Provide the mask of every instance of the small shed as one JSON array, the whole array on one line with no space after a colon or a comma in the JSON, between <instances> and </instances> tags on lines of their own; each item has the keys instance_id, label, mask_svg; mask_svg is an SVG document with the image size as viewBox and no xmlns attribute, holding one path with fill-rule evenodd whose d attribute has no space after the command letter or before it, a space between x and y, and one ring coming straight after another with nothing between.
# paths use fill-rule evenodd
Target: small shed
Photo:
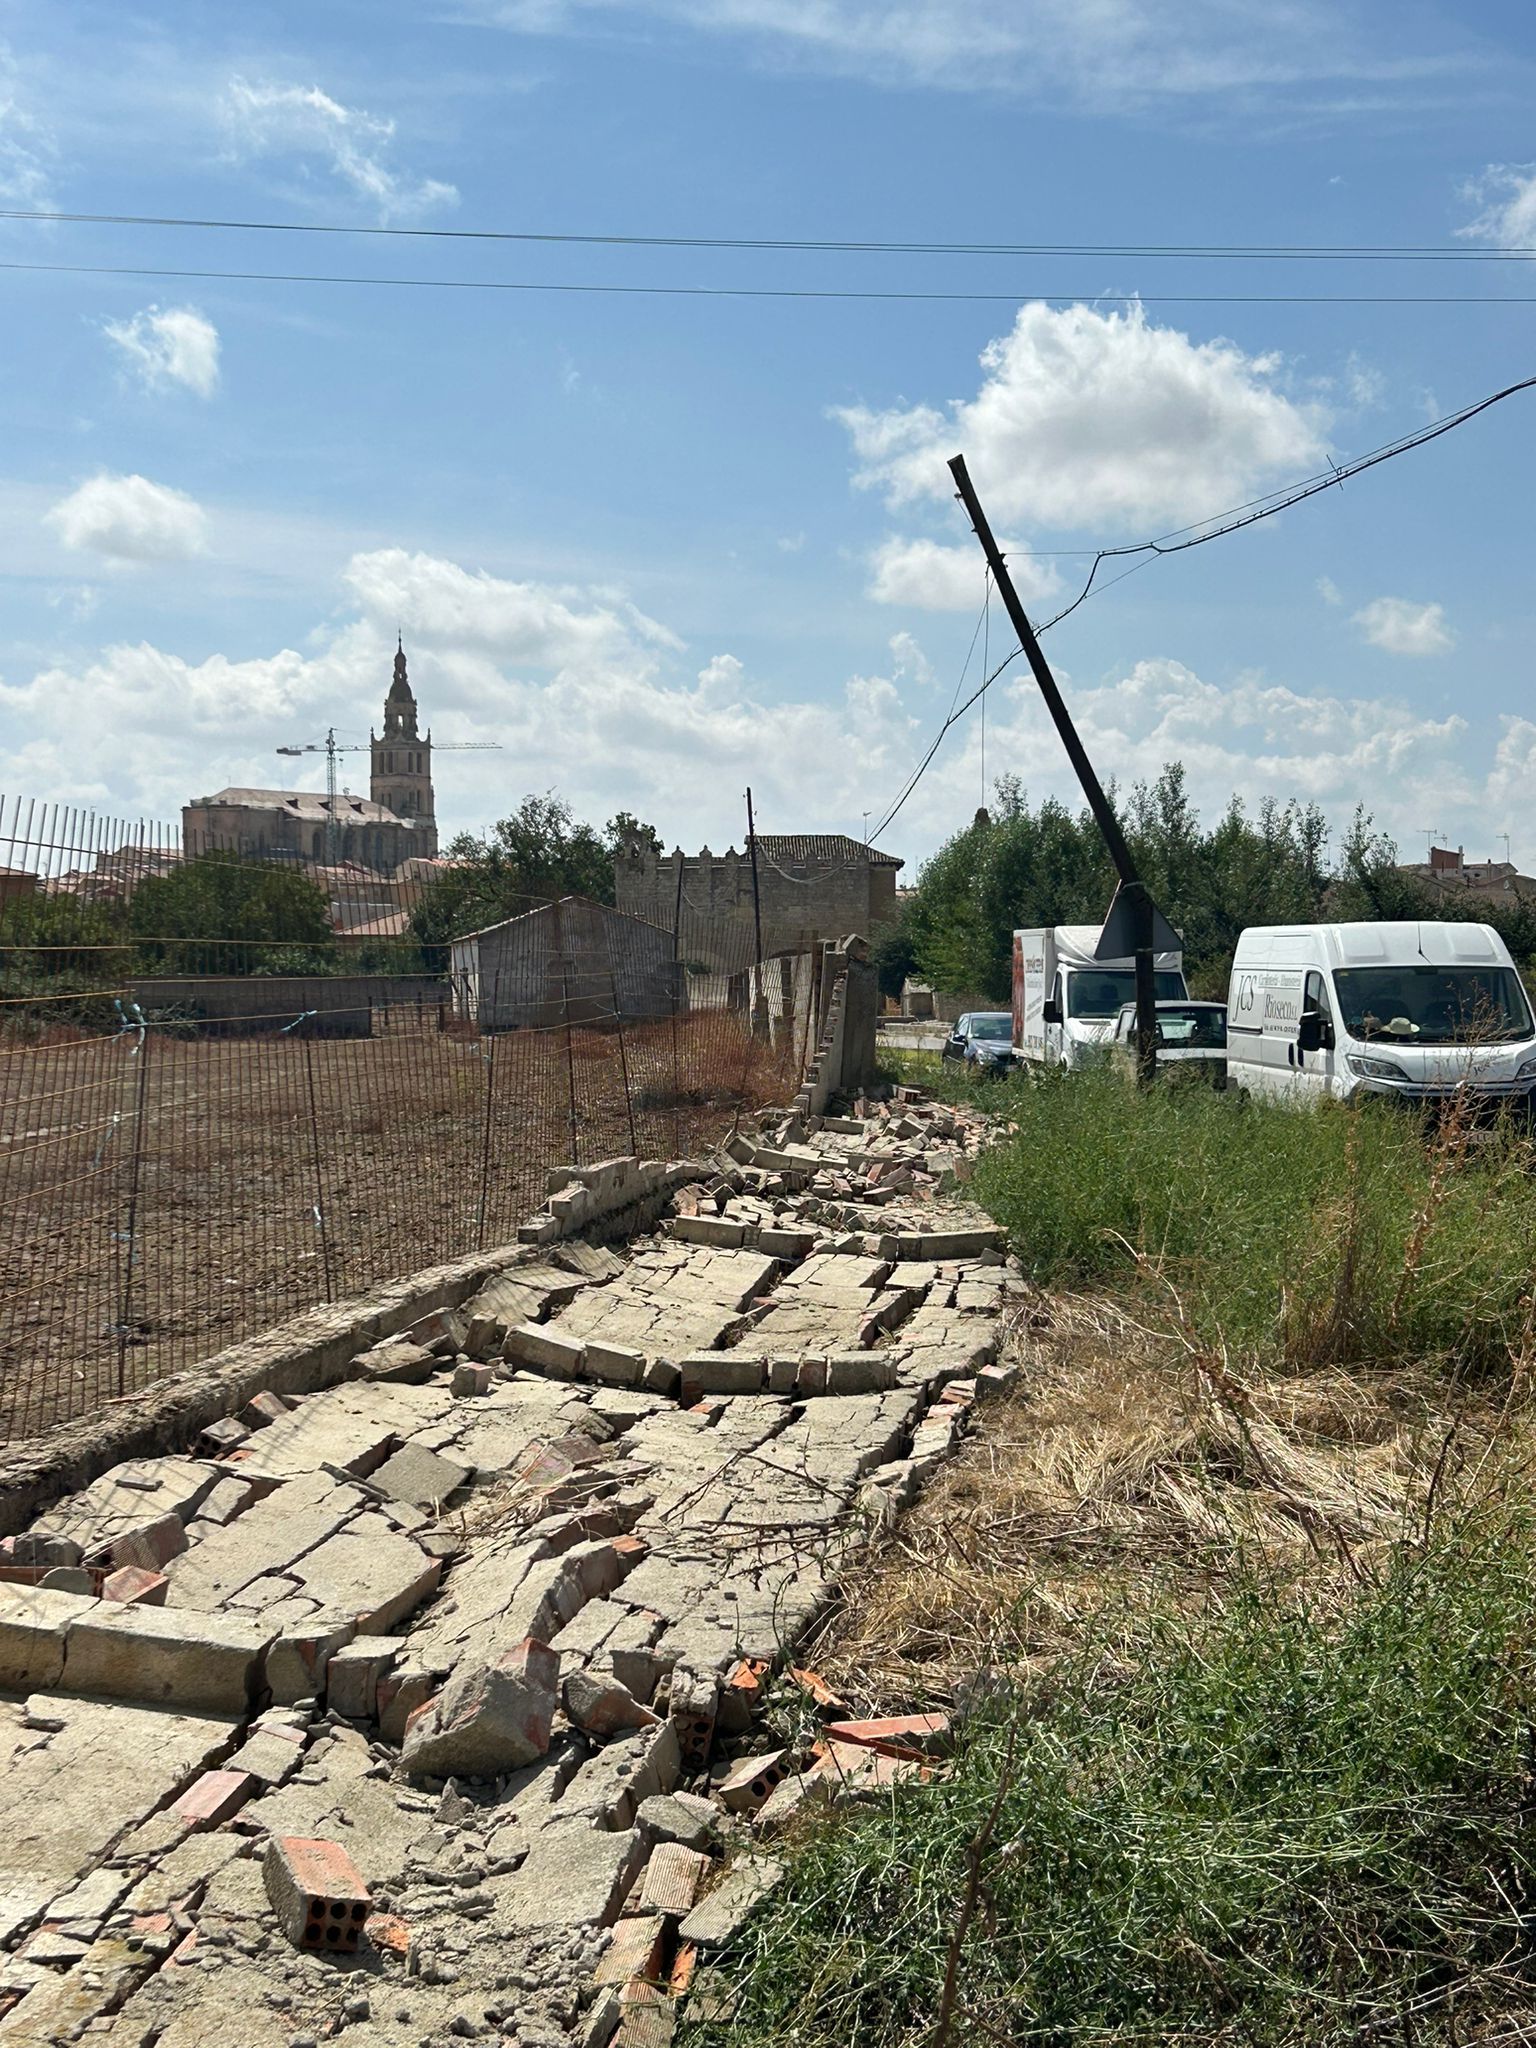
<instances>
[{"instance_id":1,"label":"small shed","mask_svg":"<svg viewBox=\"0 0 1536 2048\"><path fill-rule=\"evenodd\" d=\"M931 986L908 976L902 985L900 1011L903 1018L914 1020L931 1020L935 1014L935 996Z\"/></svg>"},{"instance_id":2,"label":"small shed","mask_svg":"<svg viewBox=\"0 0 1536 2048\"><path fill-rule=\"evenodd\" d=\"M684 978L670 930L574 894L455 940L450 947L454 1013L486 1032L557 1026L568 1021L592 1029L604 1029L616 1016L626 1021L669 1016L686 1005Z\"/></svg>"}]
</instances>

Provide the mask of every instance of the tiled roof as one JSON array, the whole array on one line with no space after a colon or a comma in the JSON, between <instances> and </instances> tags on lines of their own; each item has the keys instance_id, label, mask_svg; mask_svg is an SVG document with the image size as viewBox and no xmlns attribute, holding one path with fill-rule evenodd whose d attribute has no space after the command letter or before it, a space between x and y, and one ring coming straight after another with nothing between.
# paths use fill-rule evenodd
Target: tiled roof
<instances>
[{"instance_id":1,"label":"tiled roof","mask_svg":"<svg viewBox=\"0 0 1536 2048\"><path fill-rule=\"evenodd\" d=\"M872 848L843 834L760 834L756 835L759 851L775 862L843 865L861 862L866 858L871 866L899 868L904 864L900 858Z\"/></svg>"},{"instance_id":2,"label":"tiled roof","mask_svg":"<svg viewBox=\"0 0 1536 2048\"><path fill-rule=\"evenodd\" d=\"M197 806L227 806L276 811L316 822L324 822L330 815L328 798L321 792L296 792L267 789L230 787L197 801ZM338 795L336 816L342 823L362 818L365 822L400 823L392 811L367 799L348 795Z\"/></svg>"}]
</instances>

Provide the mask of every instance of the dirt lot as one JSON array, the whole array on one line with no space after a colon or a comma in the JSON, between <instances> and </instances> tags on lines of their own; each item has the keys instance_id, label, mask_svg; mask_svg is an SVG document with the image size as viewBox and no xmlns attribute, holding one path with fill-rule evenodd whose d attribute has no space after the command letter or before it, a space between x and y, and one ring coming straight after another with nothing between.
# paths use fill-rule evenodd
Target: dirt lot
<instances>
[{"instance_id":1,"label":"dirt lot","mask_svg":"<svg viewBox=\"0 0 1536 2048\"><path fill-rule=\"evenodd\" d=\"M705 1013L610 1034L556 1030L463 1039L416 1026L365 1040L305 1039L293 1033L255 1038L89 1037L64 1031L0 1050L0 1437L23 1436L99 1405L316 1302L512 1237L521 1218L539 1203L549 1166L631 1152L675 1157L721 1135L741 1103L773 1100L787 1078L783 1064L747 1039L735 1015Z\"/></svg>"}]
</instances>

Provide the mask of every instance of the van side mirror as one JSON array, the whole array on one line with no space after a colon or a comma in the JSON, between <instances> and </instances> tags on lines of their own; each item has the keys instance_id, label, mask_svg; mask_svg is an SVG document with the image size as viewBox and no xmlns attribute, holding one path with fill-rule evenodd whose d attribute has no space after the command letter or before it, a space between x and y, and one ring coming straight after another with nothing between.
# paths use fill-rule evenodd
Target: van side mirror
<instances>
[{"instance_id":1,"label":"van side mirror","mask_svg":"<svg viewBox=\"0 0 1536 2048\"><path fill-rule=\"evenodd\" d=\"M1321 1051L1325 1040L1326 1020L1318 1010L1307 1010L1299 1017L1296 1044L1299 1051L1304 1053Z\"/></svg>"},{"instance_id":2,"label":"van side mirror","mask_svg":"<svg viewBox=\"0 0 1536 2048\"><path fill-rule=\"evenodd\" d=\"M1044 1003L1042 1011L1043 1023L1050 1025L1059 1025L1063 1022L1061 1005L1052 998L1048 998Z\"/></svg>"}]
</instances>

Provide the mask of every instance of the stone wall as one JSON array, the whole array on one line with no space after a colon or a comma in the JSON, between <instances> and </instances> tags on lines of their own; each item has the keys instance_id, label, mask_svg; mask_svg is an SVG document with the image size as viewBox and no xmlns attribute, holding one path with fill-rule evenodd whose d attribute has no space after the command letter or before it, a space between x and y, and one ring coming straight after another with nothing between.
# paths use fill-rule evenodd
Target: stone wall
<instances>
[{"instance_id":1,"label":"stone wall","mask_svg":"<svg viewBox=\"0 0 1536 2048\"><path fill-rule=\"evenodd\" d=\"M614 866L618 909L672 930L677 917L681 879L682 949L685 960L697 959L716 972L731 972L754 962L756 941L751 856L732 849L717 855L706 848L696 855L659 855L644 849L621 853ZM867 932L895 917L895 867L863 861L787 863L760 857L758 879L764 956L803 951L850 931Z\"/></svg>"},{"instance_id":2,"label":"stone wall","mask_svg":"<svg viewBox=\"0 0 1536 2048\"><path fill-rule=\"evenodd\" d=\"M448 985L437 977L370 975L290 977L257 975L220 977L146 977L133 984L132 998L148 1016L181 1015L202 1025L200 1036L269 1031L289 1023L304 1012L316 1013L306 1026L310 1035L328 1037L370 1037L374 1009L393 1006L417 1006L433 1016L448 997Z\"/></svg>"}]
</instances>

